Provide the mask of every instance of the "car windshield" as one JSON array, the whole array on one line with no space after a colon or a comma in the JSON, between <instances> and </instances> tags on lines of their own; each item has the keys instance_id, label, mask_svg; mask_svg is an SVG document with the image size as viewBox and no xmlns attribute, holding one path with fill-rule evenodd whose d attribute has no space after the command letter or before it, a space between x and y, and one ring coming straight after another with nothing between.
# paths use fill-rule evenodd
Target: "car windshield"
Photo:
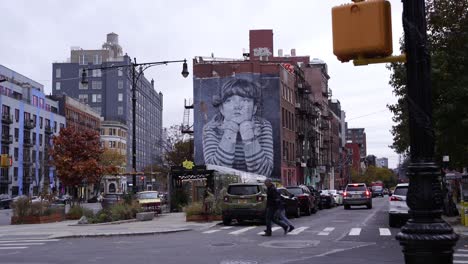
<instances>
[{"instance_id":1,"label":"car windshield","mask_svg":"<svg viewBox=\"0 0 468 264\"><path fill-rule=\"evenodd\" d=\"M335 190L329 190L329 193L333 194L337 194L337 191Z\"/></svg>"},{"instance_id":2,"label":"car windshield","mask_svg":"<svg viewBox=\"0 0 468 264\"><path fill-rule=\"evenodd\" d=\"M260 191L258 185L235 185L233 186L229 186L228 190L228 194L233 195L251 195L256 194Z\"/></svg>"},{"instance_id":3,"label":"car windshield","mask_svg":"<svg viewBox=\"0 0 468 264\"><path fill-rule=\"evenodd\" d=\"M365 185L348 185L347 188L348 193L350 191L366 191L366 189Z\"/></svg>"},{"instance_id":4,"label":"car windshield","mask_svg":"<svg viewBox=\"0 0 468 264\"><path fill-rule=\"evenodd\" d=\"M408 187L409 186L399 186L401 187L397 187L394 192L394 193L392 194L401 196L405 196L407 195Z\"/></svg>"},{"instance_id":5,"label":"car windshield","mask_svg":"<svg viewBox=\"0 0 468 264\"><path fill-rule=\"evenodd\" d=\"M287 188L287 190L291 193L295 195L303 194L303 192L301 188L297 187L290 187L292 188Z\"/></svg>"},{"instance_id":6,"label":"car windshield","mask_svg":"<svg viewBox=\"0 0 468 264\"><path fill-rule=\"evenodd\" d=\"M157 199L158 197L158 193L156 192L150 192L148 193L142 193L138 194L138 198L141 199Z\"/></svg>"}]
</instances>

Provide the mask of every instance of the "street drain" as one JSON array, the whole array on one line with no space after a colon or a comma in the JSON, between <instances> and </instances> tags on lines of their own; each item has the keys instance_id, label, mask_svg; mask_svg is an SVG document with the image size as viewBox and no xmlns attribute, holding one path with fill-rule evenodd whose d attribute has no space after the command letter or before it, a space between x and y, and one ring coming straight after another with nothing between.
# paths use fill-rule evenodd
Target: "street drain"
<instances>
[{"instance_id":1,"label":"street drain","mask_svg":"<svg viewBox=\"0 0 468 264\"><path fill-rule=\"evenodd\" d=\"M233 246L236 244L232 243L213 243L215 244L211 244L211 246L220 247L224 247Z\"/></svg>"},{"instance_id":2,"label":"street drain","mask_svg":"<svg viewBox=\"0 0 468 264\"><path fill-rule=\"evenodd\" d=\"M257 261L243 260L224 260L219 263L221 264L255 264L259 263Z\"/></svg>"},{"instance_id":3,"label":"street drain","mask_svg":"<svg viewBox=\"0 0 468 264\"><path fill-rule=\"evenodd\" d=\"M290 241L278 240L276 241L270 241L259 244L259 246L267 247L272 248L277 248L294 249L305 248L318 246L317 245L321 242L317 240L292 240Z\"/></svg>"}]
</instances>

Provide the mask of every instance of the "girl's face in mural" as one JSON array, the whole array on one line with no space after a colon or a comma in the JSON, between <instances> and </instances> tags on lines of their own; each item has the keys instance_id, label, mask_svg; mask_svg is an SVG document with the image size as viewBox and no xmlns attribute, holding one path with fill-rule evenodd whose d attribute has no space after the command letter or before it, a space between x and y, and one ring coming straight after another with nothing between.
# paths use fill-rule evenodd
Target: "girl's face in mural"
<instances>
[{"instance_id":1,"label":"girl's face in mural","mask_svg":"<svg viewBox=\"0 0 468 264\"><path fill-rule=\"evenodd\" d=\"M233 121L239 124L243 123L241 122L252 120L252 117L255 113L257 108L254 104L254 100L251 98L244 97L237 95L233 95L225 100L222 105L220 109L221 113L224 117L225 120L229 121Z\"/></svg>"}]
</instances>

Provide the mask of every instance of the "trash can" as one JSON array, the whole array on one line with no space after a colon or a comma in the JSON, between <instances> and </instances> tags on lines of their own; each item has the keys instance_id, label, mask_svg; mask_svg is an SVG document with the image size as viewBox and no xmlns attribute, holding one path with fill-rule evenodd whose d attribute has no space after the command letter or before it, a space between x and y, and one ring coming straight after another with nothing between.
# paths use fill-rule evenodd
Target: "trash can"
<instances>
[{"instance_id":1,"label":"trash can","mask_svg":"<svg viewBox=\"0 0 468 264\"><path fill-rule=\"evenodd\" d=\"M467 226L468 226L468 202L462 202L462 213L463 213L460 218L461 218L462 225Z\"/></svg>"}]
</instances>

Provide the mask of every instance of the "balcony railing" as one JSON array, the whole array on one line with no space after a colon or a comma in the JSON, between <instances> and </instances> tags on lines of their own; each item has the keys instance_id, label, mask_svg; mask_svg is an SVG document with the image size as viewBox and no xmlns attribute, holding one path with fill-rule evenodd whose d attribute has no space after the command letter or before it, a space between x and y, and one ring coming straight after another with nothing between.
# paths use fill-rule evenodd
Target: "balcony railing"
<instances>
[{"instance_id":1,"label":"balcony railing","mask_svg":"<svg viewBox=\"0 0 468 264\"><path fill-rule=\"evenodd\" d=\"M13 123L13 119L12 115L7 114L3 114L2 117L2 123L7 124L11 124Z\"/></svg>"},{"instance_id":2,"label":"balcony railing","mask_svg":"<svg viewBox=\"0 0 468 264\"><path fill-rule=\"evenodd\" d=\"M1 139L2 141L1 142L5 144L11 144L13 141L13 136L11 135L2 135L2 139Z\"/></svg>"},{"instance_id":3,"label":"balcony railing","mask_svg":"<svg viewBox=\"0 0 468 264\"><path fill-rule=\"evenodd\" d=\"M25 138L23 142L23 146L26 147L32 147L33 145L33 143L31 139L27 138Z\"/></svg>"},{"instance_id":4,"label":"balcony railing","mask_svg":"<svg viewBox=\"0 0 468 264\"><path fill-rule=\"evenodd\" d=\"M35 126L35 124L33 120L31 119L27 120L25 120L24 123L24 128L28 130L33 129Z\"/></svg>"},{"instance_id":5,"label":"balcony railing","mask_svg":"<svg viewBox=\"0 0 468 264\"><path fill-rule=\"evenodd\" d=\"M50 125L46 125L45 128L45 133L48 134L52 134L53 132L53 130L51 126Z\"/></svg>"}]
</instances>

